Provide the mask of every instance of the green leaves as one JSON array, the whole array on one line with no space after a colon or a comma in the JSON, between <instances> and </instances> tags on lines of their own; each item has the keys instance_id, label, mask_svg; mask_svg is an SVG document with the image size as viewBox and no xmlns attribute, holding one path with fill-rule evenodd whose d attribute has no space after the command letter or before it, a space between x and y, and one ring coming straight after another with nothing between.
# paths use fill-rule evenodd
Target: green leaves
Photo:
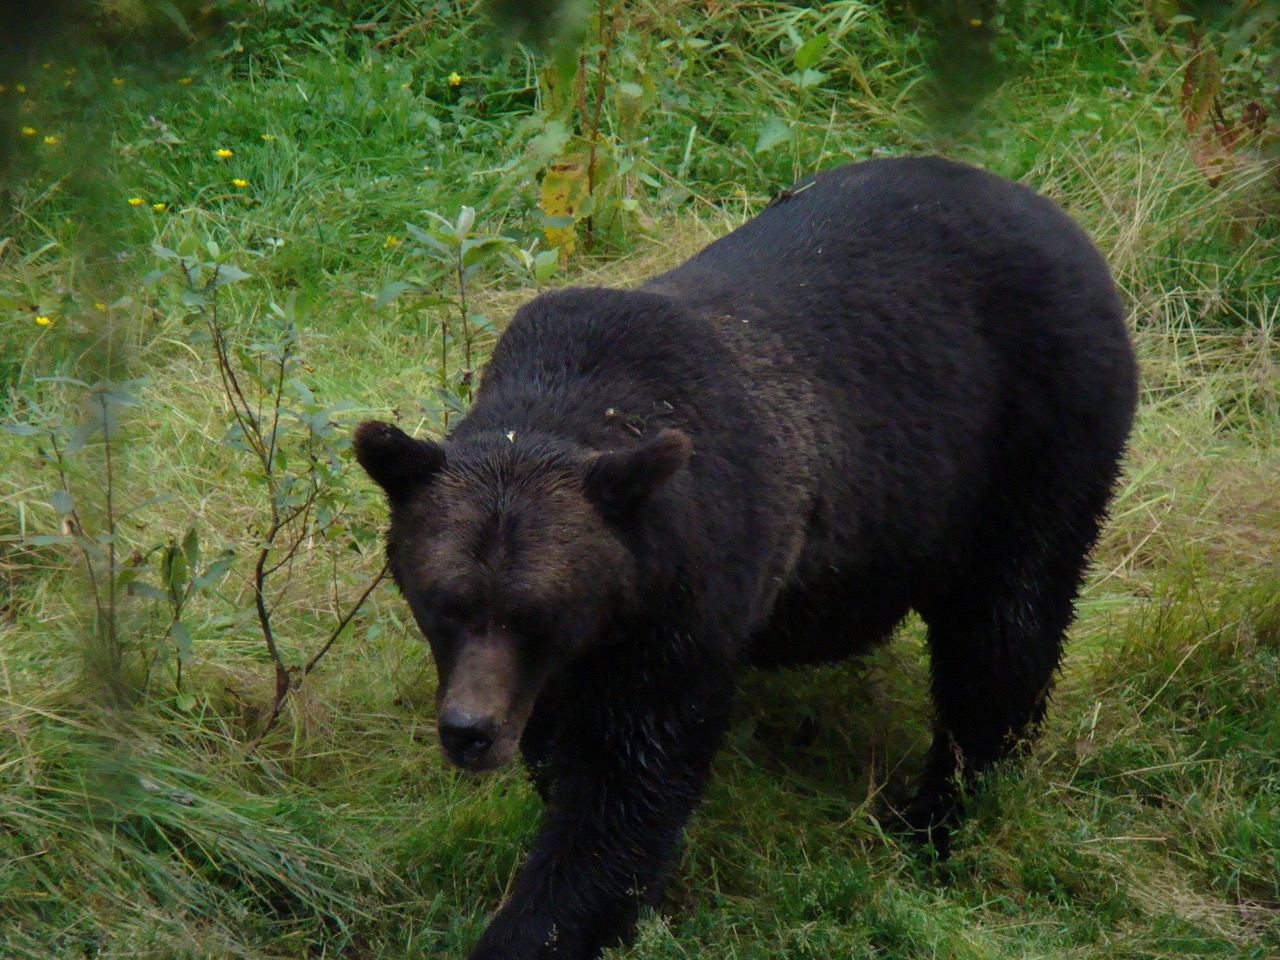
<instances>
[{"instance_id":1,"label":"green leaves","mask_svg":"<svg viewBox=\"0 0 1280 960\"><path fill-rule=\"evenodd\" d=\"M66 515L74 511L74 501L70 493L65 489L60 488L52 491L50 498L50 502L53 507L59 514Z\"/></svg>"},{"instance_id":2,"label":"green leaves","mask_svg":"<svg viewBox=\"0 0 1280 960\"><path fill-rule=\"evenodd\" d=\"M170 261L175 265L149 271L142 279L143 286L153 286L174 273L176 267L185 282L179 295L180 301L184 306L199 309L208 305L207 295L216 288L239 282L250 277L249 273L235 264L225 260L221 247L216 241L209 239L202 244L189 236L181 243L177 252L158 243L151 244L152 253L162 260ZM207 254L209 259L203 259L198 253Z\"/></svg>"},{"instance_id":3,"label":"green leaves","mask_svg":"<svg viewBox=\"0 0 1280 960\"><path fill-rule=\"evenodd\" d=\"M790 140L794 131L787 121L775 117L770 119L760 131L754 150L757 154L769 151L775 147Z\"/></svg>"},{"instance_id":4,"label":"green leaves","mask_svg":"<svg viewBox=\"0 0 1280 960\"><path fill-rule=\"evenodd\" d=\"M830 33L822 32L808 39L796 50L793 56L794 64L797 70L802 72L810 70L820 61L825 52L830 40Z\"/></svg>"}]
</instances>

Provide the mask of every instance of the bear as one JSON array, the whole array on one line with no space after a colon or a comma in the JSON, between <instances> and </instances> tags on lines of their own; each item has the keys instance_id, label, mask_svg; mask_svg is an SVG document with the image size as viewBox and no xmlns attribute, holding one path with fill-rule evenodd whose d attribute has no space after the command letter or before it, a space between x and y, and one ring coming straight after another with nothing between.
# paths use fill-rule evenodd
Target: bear
<instances>
[{"instance_id":1,"label":"bear","mask_svg":"<svg viewBox=\"0 0 1280 960\"><path fill-rule=\"evenodd\" d=\"M988 172L933 156L870 160L821 172L780 193L758 215L675 268L628 289L570 288L541 294L519 309L496 343L469 411L441 442L411 437L390 423L361 422L352 437L356 459L388 499L387 561L438 665L438 737L447 759L467 771L490 770L521 752L546 803L538 834L507 898L470 954L472 960L594 957L631 936L643 905L657 903L683 829L698 805L744 669L838 662L886 641L911 610L926 624L935 732L918 789L901 815L908 827L944 846L964 785L1023 744L1042 721L1078 590L1120 469L1136 403L1135 362L1121 302L1105 262L1081 228L1048 198Z\"/></svg>"}]
</instances>

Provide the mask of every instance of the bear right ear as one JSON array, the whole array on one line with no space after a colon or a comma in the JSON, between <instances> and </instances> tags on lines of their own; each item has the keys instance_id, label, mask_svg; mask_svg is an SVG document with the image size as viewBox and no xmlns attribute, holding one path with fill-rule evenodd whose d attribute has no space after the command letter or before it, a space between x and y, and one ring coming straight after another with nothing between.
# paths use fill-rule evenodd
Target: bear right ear
<instances>
[{"instance_id":1,"label":"bear right ear","mask_svg":"<svg viewBox=\"0 0 1280 960\"><path fill-rule=\"evenodd\" d=\"M366 472L384 491L392 503L403 502L411 492L425 483L445 465L445 452L440 445L432 441L413 438L392 424L376 421L366 421L359 424L354 432L353 445L357 460Z\"/></svg>"}]
</instances>

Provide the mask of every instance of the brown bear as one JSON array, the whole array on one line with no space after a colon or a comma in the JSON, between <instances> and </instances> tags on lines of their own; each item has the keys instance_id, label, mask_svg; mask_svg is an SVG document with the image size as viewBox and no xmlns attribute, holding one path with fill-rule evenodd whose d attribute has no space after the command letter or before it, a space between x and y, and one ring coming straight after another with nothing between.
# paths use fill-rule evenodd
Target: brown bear
<instances>
[{"instance_id":1,"label":"brown bear","mask_svg":"<svg viewBox=\"0 0 1280 960\"><path fill-rule=\"evenodd\" d=\"M465 770L488 770L523 752L547 805L540 832L508 898L471 954L471 958L591 958L630 935L642 903L654 900L724 733L739 673L750 666L796 665L848 658L887 638L910 609L927 623L937 734L907 822L943 842L958 783L1000 760L1042 717L1079 585L1113 486L1135 408L1135 367L1122 307L1104 261L1081 230L1053 203L1008 180L940 158L881 159L824 172L784 192L755 218L681 265L630 290L575 288L541 295L519 310L495 347L473 407L442 442L412 438L388 423L363 422L354 435L357 459L390 501L389 567L431 646L439 672L438 731L446 756Z\"/></svg>"}]
</instances>

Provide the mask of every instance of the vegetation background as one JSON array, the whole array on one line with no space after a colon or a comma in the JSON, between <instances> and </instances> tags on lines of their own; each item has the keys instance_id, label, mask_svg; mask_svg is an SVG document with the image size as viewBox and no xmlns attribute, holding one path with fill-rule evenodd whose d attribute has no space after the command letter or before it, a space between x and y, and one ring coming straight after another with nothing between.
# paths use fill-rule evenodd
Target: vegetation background
<instances>
[{"instance_id":1,"label":"vegetation background","mask_svg":"<svg viewBox=\"0 0 1280 960\"><path fill-rule=\"evenodd\" d=\"M880 830L876 803L899 796L927 745L926 668L918 629L859 665L751 678L704 807L690 828L664 910L647 917L625 957L1143 958L1280 956L1280 256L1278 4L1102 0L787 3L782 0L603 0L583 6L498 4L514 46L467 0L106 0L44 4L0 27L0 680L0 956L138 958L461 957L506 889L539 810L519 771L471 780L443 766L432 727L433 670L397 596L380 580L382 504L347 452L349 425L371 414L437 434L466 406L476 370L510 309L548 283L634 283L732 228L805 172L869 156L938 151L1022 180L1058 200L1097 237L1128 302L1143 369L1142 405L1125 477L1085 595L1046 733L1026 764L985 781L946 864Z\"/></svg>"}]
</instances>

